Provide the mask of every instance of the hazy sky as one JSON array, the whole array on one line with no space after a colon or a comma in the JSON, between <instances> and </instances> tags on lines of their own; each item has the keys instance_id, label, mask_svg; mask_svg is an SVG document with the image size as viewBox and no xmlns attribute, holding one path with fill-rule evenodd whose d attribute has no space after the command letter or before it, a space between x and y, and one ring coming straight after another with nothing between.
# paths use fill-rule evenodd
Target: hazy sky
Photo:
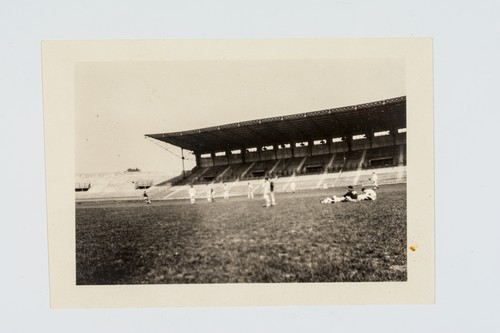
<instances>
[{"instance_id":1,"label":"hazy sky","mask_svg":"<svg viewBox=\"0 0 500 333\"><path fill-rule=\"evenodd\" d=\"M303 61L292 60L236 61L142 62L98 62L78 63L75 68L76 138L76 173L124 171L128 168L137 167L144 171L162 171L177 175L182 171L181 160L144 137L144 134L186 130L266 117L292 114L363 103L405 95L405 70L404 61L400 59L351 59L347 60ZM180 155L180 148L168 145L168 149ZM195 165L193 160L186 162L186 170Z\"/></svg>"}]
</instances>

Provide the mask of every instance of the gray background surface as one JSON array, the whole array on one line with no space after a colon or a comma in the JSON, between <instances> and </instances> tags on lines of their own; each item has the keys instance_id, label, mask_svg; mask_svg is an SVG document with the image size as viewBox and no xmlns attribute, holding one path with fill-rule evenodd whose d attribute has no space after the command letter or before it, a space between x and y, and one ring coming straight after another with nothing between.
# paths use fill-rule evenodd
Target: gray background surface
<instances>
[{"instance_id":1,"label":"gray background surface","mask_svg":"<svg viewBox=\"0 0 500 333\"><path fill-rule=\"evenodd\" d=\"M302 332L306 331L437 332L446 328L455 332L492 331L499 326L498 312L500 260L498 200L496 196L498 181L498 97L500 71L499 24L500 1L469 2L461 1L252 1L93 1L0 1L0 143L2 186L1 195L0 252L2 267L0 290L0 332L28 332L33 331L70 332ZM358 37L408 37L413 36L433 37L435 54L436 238L436 306L360 306L160 309L50 310L49 303L46 210L45 205L43 120L40 49L40 40L111 39Z\"/></svg>"}]
</instances>

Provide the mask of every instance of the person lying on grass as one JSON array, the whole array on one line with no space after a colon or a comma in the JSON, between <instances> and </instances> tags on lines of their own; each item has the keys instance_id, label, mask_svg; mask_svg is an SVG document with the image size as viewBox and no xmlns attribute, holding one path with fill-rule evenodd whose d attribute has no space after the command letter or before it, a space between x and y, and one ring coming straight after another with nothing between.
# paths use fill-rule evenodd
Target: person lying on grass
<instances>
[{"instance_id":1,"label":"person lying on grass","mask_svg":"<svg viewBox=\"0 0 500 333\"><path fill-rule=\"evenodd\" d=\"M322 200L321 199L321 203L330 204L328 203L349 202L354 202L366 200L376 200L376 192L372 189L368 189L362 188L362 194L358 195L356 191L353 188L353 186L348 186L348 191L343 195L345 196L340 197L333 195L333 197L328 197Z\"/></svg>"},{"instance_id":2,"label":"person lying on grass","mask_svg":"<svg viewBox=\"0 0 500 333\"><path fill-rule=\"evenodd\" d=\"M362 194L358 195L358 201L369 200L376 200L377 196L377 193L372 189L370 189L362 188Z\"/></svg>"}]
</instances>

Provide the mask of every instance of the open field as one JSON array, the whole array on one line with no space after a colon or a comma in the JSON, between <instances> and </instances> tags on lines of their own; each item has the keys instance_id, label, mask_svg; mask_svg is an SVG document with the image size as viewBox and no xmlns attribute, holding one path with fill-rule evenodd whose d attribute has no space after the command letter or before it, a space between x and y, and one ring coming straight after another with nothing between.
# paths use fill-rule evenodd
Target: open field
<instances>
[{"instance_id":1,"label":"open field","mask_svg":"<svg viewBox=\"0 0 500 333\"><path fill-rule=\"evenodd\" d=\"M263 200L259 196L252 200L242 197L220 200L210 204L201 199L193 206L187 201L157 201L147 206L143 201L93 202L78 203L76 210L76 267L77 285L128 284L294 282L407 281L406 266L406 184L381 186L378 200L353 203L321 204L320 199L332 194L332 190L314 190L277 195L277 207L262 208ZM333 192L338 195L344 194L342 188Z\"/></svg>"}]
</instances>

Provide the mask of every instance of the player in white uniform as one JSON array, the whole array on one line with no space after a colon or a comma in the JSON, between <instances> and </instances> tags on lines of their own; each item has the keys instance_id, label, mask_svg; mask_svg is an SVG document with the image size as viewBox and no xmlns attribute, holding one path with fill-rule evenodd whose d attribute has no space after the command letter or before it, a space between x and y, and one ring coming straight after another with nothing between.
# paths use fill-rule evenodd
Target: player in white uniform
<instances>
[{"instance_id":1,"label":"player in white uniform","mask_svg":"<svg viewBox=\"0 0 500 333\"><path fill-rule=\"evenodd\" d=\"M207 200L209 203L212 202L212 195L213 189L208 185L207 184L206 191L206 196Z\"/></svg>"},{"instance_id":2,"label":"player in white uniform","mask_svg":"<svg viewBox=\"0 0 500 333\"><path fill-rule=\"evenodd\" d=\"M271 205L274 206L276 205L275 194L275 185L273 181L270 181L270 193Z\"/></svg>"},{"instance_id":3,"label":"player in white uniform","mask_svg":"<svg viewBox=\"0 0 500 333\"><path fill-rule=\"evenodd\" d=\"M193 186L194 185L191 185L189 191L189 195L191 204L195 204L195 199L196 191Z\"/></svg>"},{"instance_id":4,"label":"player in white uniform","mask_svg":"<svg viewBox=\"0 0 500 333\"><path fill-rule=\"evenodd\" d=\"M254 198L253 187L250 182L249 184L248 182L248 196L249 200L250 198L252 199Z\"/></svg>"},{"instance_id":5,"label":"player in white uniform","mask_svg":"<svg viewBox=\"0 0 500 333\"><path fill-rule=\"evenodd\" d=\"M143 196L146 203L146 204L150 204L152 203L151 200L150 200L148 195L146 191L144 191Z\"/></svg>"},{"instance_id":6,"label":"player in white uniform","mask_svg":"<svg viewBox=\"0 0 500 333\"><path fill-rule=\"evenodd\" d=\"M376 192L372 189L368 189L362 188L362 194L358 195L358 199L359 201L368 200L376 200L377 196Z\"/></svg>"},{"instance_id":7,"label":"player in white uniform","mask_svg":"<svg viewBox=\"0 0 500 333\"><path fill-rule=\"evenodd\" d=\"M225 185L224 183L223 191L223 195L224 199L229 199L229 190L226 183Z\"/></svg>"},{"instance_id":8,"label":"player in white uniform","mask_svg":"<svg viewBox=\"0 0 500 333\"><path fill-rule=\"evenodd\" d=\"M296 187L295 181L294 183L293 181L290 185L292 193L295 193Z\"/></svg>"},{"instance_id":9,"label":"player in white uniform","mask_svg":"<svg viewBox=\"0 0 500 333\"><path fill-rule=\"evenodd\" d=\"M211 202L215 202L215 191L212 187L210 188Z\"/></svg>"},{"instance_id":10,"label":"player in white uniform","mask_svg":"<svg viewBox=\"0 0 500 333\"><path fill-rule=\"evenodd\" d=\"M262 186L263 186L263 198L265 199L266 203L264 207L270 207L271 205L271 199L270 195L271 189L271 185L269 180L268 177L266 177L264 182Z\"/></svg>"},{"instance_id":11,"label":"player in white uniform","mask_svg":"<svg viewBox=\"0 0 500 333\"><path fill-rule=\"evenodd\" d=\"M372 183L374 189L378 189L378 176L374 170L371 177L372 178L368 179L372 181Z\"/></svg>"}]
</instances>

